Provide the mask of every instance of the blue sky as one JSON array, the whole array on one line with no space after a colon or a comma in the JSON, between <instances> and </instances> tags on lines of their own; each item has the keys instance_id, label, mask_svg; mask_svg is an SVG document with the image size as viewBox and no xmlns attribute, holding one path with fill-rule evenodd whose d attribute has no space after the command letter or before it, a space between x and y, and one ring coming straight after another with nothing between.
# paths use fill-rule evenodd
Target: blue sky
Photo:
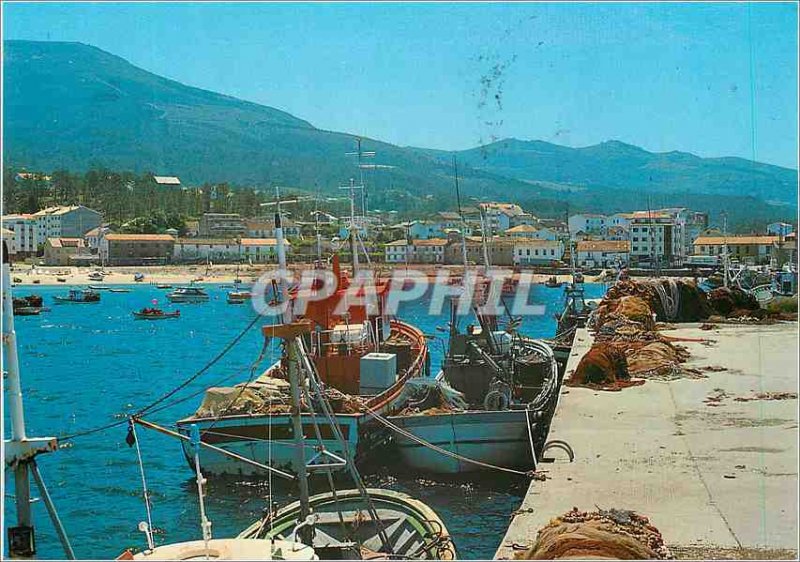
<instances>
[{"instance_id":1,"label":"blue sky","mask_svg":"<svg viewBox=\"0 0 800 562\"><path fill-rule=\"evenodd\" d=\"M447 149L467 148L499 138L539 139L580 147L616 138L655 151L683 150L705 156L737 156L797 168L797 4L756 2L752 4L470 4L85 4L3 3L4 38L79 41L100 47L148 70L182 82L280 108L325 129L356 133L398 144Z\"/></svg>"}]
</instances>

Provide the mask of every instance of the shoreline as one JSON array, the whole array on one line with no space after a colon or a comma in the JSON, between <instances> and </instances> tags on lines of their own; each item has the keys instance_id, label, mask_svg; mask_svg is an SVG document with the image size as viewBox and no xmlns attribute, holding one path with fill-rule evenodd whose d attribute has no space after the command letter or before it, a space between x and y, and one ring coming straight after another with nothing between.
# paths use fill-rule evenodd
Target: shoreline
<instances>
[{"instance_id":1,"label":"shoreline","mask_svg":"<svg viewBox=\"0 0 800 562\"><path fill-rule=\"evenodd\" d=\"M80 267L15 265L11 269L12 286L28 287L45 286L106 285L143 285L160 284L187 285L193 282L199 284L233 284L237 276L237 269L235 265L226 264L210 266L182 266L178 265L156 266L117 266L102 268L106 275L102 282L89 279L88 275L99 269ZM263 274L278 269L275 264L256 266L240 266L238 276L247 285L257 280ZM461 276L463 266L419 264L408 269L423 272L430 276L442 270L448 270L452 276ZM380 275L389 275L393 270L406 268L392 264L380 264L375 270ZM313 264L289 264L288 269L293 272L304 271L312 268ZM553 275L547 274L532 274L535 283L543 283ZM554 275L561 282L567 282L572 279L570 274ZM144 280L140 282L133 280L136 273L144 274ZM586 276L586 282L596 282L596 277ZM342 269L349 269L349 264L344 264ZM61 277L66 281L58 281Z\"/></svg>"}]
</instances>

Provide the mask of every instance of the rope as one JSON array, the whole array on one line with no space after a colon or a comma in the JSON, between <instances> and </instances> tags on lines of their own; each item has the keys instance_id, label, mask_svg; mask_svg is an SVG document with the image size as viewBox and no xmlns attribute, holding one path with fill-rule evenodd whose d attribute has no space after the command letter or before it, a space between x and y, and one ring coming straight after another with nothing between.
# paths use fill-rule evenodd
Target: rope
<instances>
[{"instance_id":1,"label":"rope","mask_svg":"<svg viewBox=\"0 0 800 562\"><path fill-rule=\"evenodd\" d=\"M146 531L146 535L149 551L154 549L152 518L151 515L151 507L149 493L147 486L143 464L143 461L138 440L138 436L136 435L135 424L132 417L128 417L129 426L132 433L136 449L137 458L141 476L143 491L143 496L146 508L147 522L148 527Z\"/></svg>"},{"instance_id":2,"label":"rope","mask_svg":"<svg viewBox=\"0 0 800 562\"><path fill-rule=\"evenodd\" d=\"M206 372L226 355L257 323L262 316L258 315L236 336L210 361L194 374L183 382L151 403L132 415L134 417L139 417L178 392ZM58 437L58 441L66 441L104 431L113 428L118 427L128 422L127 417L123 419L93 428Z\"/></svg>"}]
</instances>

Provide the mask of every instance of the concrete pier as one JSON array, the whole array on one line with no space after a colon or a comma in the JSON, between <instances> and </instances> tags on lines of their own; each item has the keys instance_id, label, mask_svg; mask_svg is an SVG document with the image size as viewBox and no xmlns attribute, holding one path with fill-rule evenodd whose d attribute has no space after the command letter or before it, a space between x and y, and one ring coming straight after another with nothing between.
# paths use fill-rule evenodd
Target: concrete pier
<instances>
[{"instance_id":1,"label":"concrete pier","mask_svg":"<svg viewBox=\"0 0 800 562\"><path fill-rule=\"evenodd\" d=\"M507 559L535 542L537 531L552 519L575 506L582 510L617 508L633 510L651 519L677 558L797 558L798 539L798 399L735 401L763 392L798 392L798 325L793 323L770 325L722 325L710 331L700 329L698 324L682 325L664 335L709 340L705 342L681 342L692 354L685 367L725 367L724 371L706 372L707 378L664 381L648 380L644 385L613 392L564 387L549 438L567 441L575 451L575 461L570 463L563 452L551 449L546 456L558 457L551 463L541 463L539 468L547 471L547 481L533 481L494 558ZM590 332L578 331L565 376L569 377L593 341ZM723 396L717 401L707 401L708 396Z\"/></svg>"}]
</instances>

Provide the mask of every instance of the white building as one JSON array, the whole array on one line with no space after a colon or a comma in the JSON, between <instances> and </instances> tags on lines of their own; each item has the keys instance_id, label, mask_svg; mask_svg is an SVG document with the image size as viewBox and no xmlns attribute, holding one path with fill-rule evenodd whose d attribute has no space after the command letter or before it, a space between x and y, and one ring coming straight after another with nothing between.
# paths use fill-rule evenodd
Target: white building
<instances>
[{"instance_id":1,"label":"white building","mask_svg":"<svg viewBox=\"0 0 800 562\"><path fill-rule=\"evenodd\" d=\"M384 246L385 256L386 263L445 263L445 250L449 243L448 239L440 238L432 238L423 240L412 240L410 243L405 240L399 240L389 243Z\"/></svg>"},{"instance_id":2,"label":"white building","mask_svg":"<svg viewBox=\"0 0 800 562\"><path fill-rule=\"evenodd\" d=\"M513 254L514 265L549 265L553 262L562 260L564 253L564 245L562 241L558 240L522 239L514 239Z\"/></svg>"},{"instance_id":3,"label":"white building","mask_svg":"<svg viewBox=\"0 0 800 562\"><path fill-rule=\"evenodd\" d=\"M255 238L275 238L274 219L260 218L244 219L246 237ZM300 225L289 219L283 218L281 225L284 237L298 238L301 234L301 229Z\"/></svg>"},{"instance_id":4,"label":"white building","mask_svg":"<svg viewBox=\"0 0 800 562\"><path fill-rule=\"evenodd\" d=\"M496 234L504 232L512 226L512 218L525 216L526 214L519 205L508 203L500 203L492 202L490 203L480 203L479 207L483 215L486 222L487 233Z\"/></svg>"},{"instance_id":5,"label":"white building","mask_svg":"<svg viewBox=\"0 0 800 562\"><path fill-rule=\"evenodd\" d=\"M534 226L525 224L522 224L512 227L505 231L505 236L520 238L527 238L539 240L547 240L554 241L558 239L558 236L556 232L547 228L538 228Z\"/></svg>"},{"instance_id":6,"label":"white building","mask_svg":"<svg viewBox=\"0 0 800 562\"><path fill-rule=\"evenodd\" d=\"M609 217L601 214L590 214L579 214L573 215L568 218L568 226L571 237L580 232L588 234L600 234L607 226L611 224Z\"/></svg>"},{"instance_id":7,"label":"white building","mask_svg":"<svg viewBox=\"0 0 800 562\"><path fill-rule=\"evenodd\" d=\"M33 215L27 214L14 214L2 216L2 227L14 233L10 239L9 250L12 254L29 257L36 255L40 240L44 243L44 239L39 238L38 220Z\"/></svg>"},{"instance_id":8,"label":"white building","mask_svg":"<svg viewBox=\"0 0 800 562\"><path fill-rule=\"evenodd\" d=\"M576 248L576 265L580 267L590 268L599 267L606 267L618 265L625 265L629 262L631 242L625 241L593 240L577 241Z\"/></svg>"},{"instance_id":9,"label":"white building","mask_svg":"<svg viewBox=\"0 0 800 562\"><path fill-rule=\"evenodd\" d=\"M405 263L411 261L411 246L406 239L398 240L385 244L384 248L385 254L385 263Z\"/></svg>"},{"instance_id":10,"label":"white building","mask_svg":"<svg viewBox=\"0 0 800 562\"><path fill-rule=\"evenodd\" d=\"M33 214L37 221L38 239L43 242L49 238L67 237L72 238L82 238L86 232L100 226L102 219L102 214L96 211L80 205L72 206L56 206L43 209Z\"/></svg>"},{"instance_id":11,"label":"white building","mask_svg":"<svg viewBox=\"0 0 800 562\"><path fill-rule=\"evenodd\" d=\"M182 238L175 241L174 255L175 261L199 261L222 262L235 262L239 261L257 263L271 263L277 261L277 239L270 238L214 239ZM291 245L289 241L284 241L287 253L291 250Z\"/></svg>"}]
</instances>

